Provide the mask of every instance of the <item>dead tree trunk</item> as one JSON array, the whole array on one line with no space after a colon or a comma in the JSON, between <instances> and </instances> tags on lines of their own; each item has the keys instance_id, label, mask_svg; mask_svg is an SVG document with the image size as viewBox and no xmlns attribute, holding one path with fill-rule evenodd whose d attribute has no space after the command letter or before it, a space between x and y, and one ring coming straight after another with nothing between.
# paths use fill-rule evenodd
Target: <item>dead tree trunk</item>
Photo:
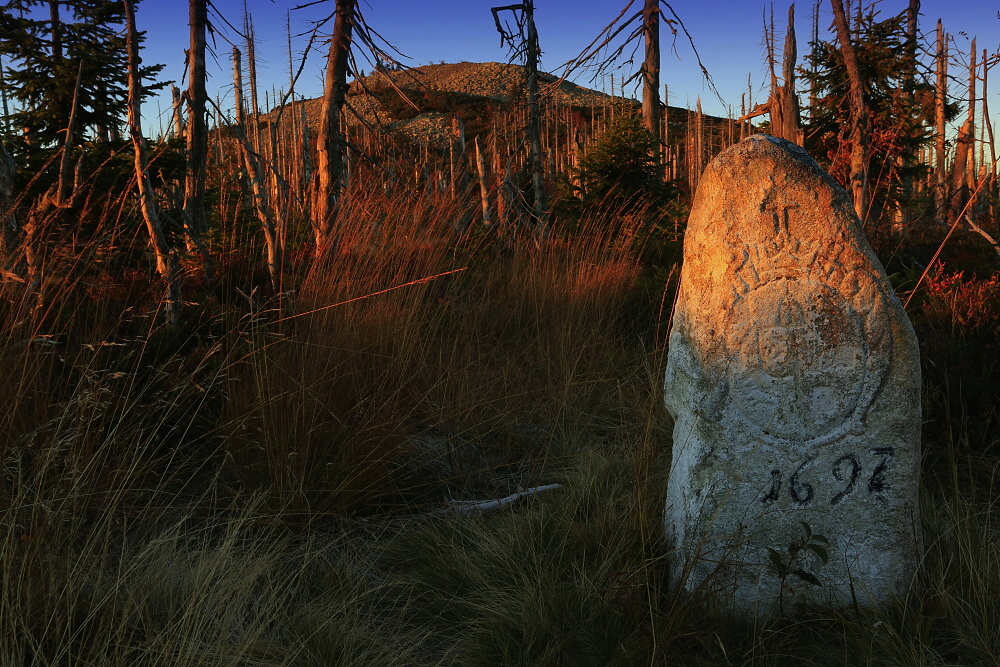
<instances>
[{"instance_id":1,"label":"dead tree trunk","mask_svg":"<svg viewBox=\"0 0 1000 667\"><path fill-rule=\"evenodd\" d=\"M645 42L645 60L642 68L643 82L642 114L644 123L653 138L653 152L650 157L659 165L661 150L659 83L660 75L660 56L659 27L660 17L659 0L645 0L643 15Z\"/></svg>"},{"instance_id":2,"label":"dead tree trunk","mask_svg":"<svg viewBox=\"0 0 1000 667\"><path fill-rule=\"evenodd\" d=\"M481 196L482 218L483 225L486 227L492 227L492 221L489 198L489 187L485 164L477 137L474 141L474 150L476 167L479 187Z\"/></svg>"},{"instance_id":3,"label":"dead tree trunk","mask_svg":"<svg viewBox=\"0 0 1000 667\"><path fill-rule=\"evenodd\" d=\"M904 81L906 108L912 108L914 104L914 90L917 67L917 36L918 18L920 7L920 0L910 0L907 11L906 46L906 53L907 61ZM913 196L913 180L912 173L914 165L914 159L912 154L908 149L902 157L899 163L902 169L902 201L904 205L910 202ZM905 215L902 206L899 213L899 220L903 222ZM908 138L912 138L913 129L908 132Z\"/></svg>"},{"instance_id":4,"label":"dead tree trunk","mask_svg":"<svg viewBox=\"0 0 1000 667\"><path fill-rule=\"evenodd\" d=\"M19 229L15 209L14 182L16 167L14 160L7 151L2 142L0 142L0 223L4 228L0 240L3 244L3 258L4 264L1 268L5 271L11 269L18 263L16 258L19 236Z\"/></svg>"},{"instance_id":5,"label":"dead tree trunk","mask_svg":"<svg viewBox=\"0 0 1000 667\"><path fill-rule=\"evenodd\" d=\"M936 208L940 215L945 216L945 206L948 199L947 186L945 127L946 123L947 89L947 63L948 57L947 36L944 32L940 18L937 23L936 76L936 107L935 111L936 133L936 157L935 164L936 188L935 192Z\"/></svg>"},{"instance_id":6,"label":"dead tree trunk","mask_svg":"<svg viewBox=\"0 0 1000 667\"><path fill-rule=\"evenodd\" d=\"M548 225L547 208L540 134L540 118L538 77L539 44L533 14L533 0L527 0L523 3L527 30L527 48L526 69L528 81L528 136L530 148L530 162L534 199L534 214L537 233L544 233Z\"/></svg>"},{"instance_id":7,"label":"dead tree trunk","mask_svg":"<svg viewBox=\"0 0 1000 667\"><path fill-rule=\"evenodd\" d=\"M236 119L236 130L240 139L244 163L249 177L257 214L264 233L267 257L267 264L272 288L276 291L280 288L281 249L278 243L273 212L269 199L264 173L258 156L254 151L246 132L246 121L242 96L242 78L240 50L233 46L234 86L234 102Z\"/></svg>"},{"instance_id":8,"label":"dead tree trunk","mask_svg":"<svg viewBox=\"0 0 1000 667\"><path fill-rule=\"evenodd\" d=\"M258 132L260 111L257 84L256 59L256 42L252 18L244 3L244 30L247 47L248 71L250 94L250 102L249 107L252 123L248 136L252 140L252 144L256 151L261 151L261 144Z\"/></svg>"},{"instance_id":9,"label":"dead tree trunk","mask_svg":"<svg viewBox=\"0 0 1000 667\"><path fill-rule=\"evenodd\" d=\"M952 165L949 207L949 219L954 220L961 210L969 188L969 179L973 177L974 171L969 164L974 152L973 147L975 135L976 91L976 77L977 63L976 40L973 38L970 56L968 98L968 114L966 119L959 130L955 146L955 157Z\"/></svg>"},{"instance_id":10,"label":"dead tree trunk","mask_svg":"<svg viewBox=\"0 0 1000 667\"><path fill-rule=\"evenodd\" d=\"M356 8L356 0L336 0L336 15L326 68L323 102L318 131L317 166L313 192L311 217L317 258L326 252L333 242L332 234L344 171L346 152L346 142L341 129L341 113L346 100L348 65Z\"/></svg>"},{"instance_id":11,"label":"dead tree trunk","mask_svg":"<svg viewBox=\"0 0 1000 667\"><path fill-rule=\"evenodd\" d=\"M804 145L804 132L801 124L799 103L795 88L795 68L797 56L797 47L794 23L794 3L789 8L787 28L783 56L783 84L775 88L776 93L771 117L772 125L780 128L780 137L799 145Z\"/></svg>"},{"instance_id":12,"label":"dead tree trunk","mask_svg":"<svg viewBox=\"0 0 1000 667\"><path fill-rule=\"evenodd\" d=\"M6 89L3 72L4 68L2 58L0 58L0 103L3 115L3 130L6 132L10 132L10 114Z\"/></svg>"},{"instance_id":13,"label":"dead tree trunk","mask_svg":"<svg viewBox=\"0 0 1000 667\"><path fill-rule=\"evenodd\" d=\"M182 112L182 97L178 88L171 83L172 109L172 123L174 136L179 137L183 137L185 132L184 122Z\"/></svg>"},{"instance_id":14,"label":"dead tree trunk","mask_svg":"<svg viewBox=\"0 0 1000 667\"><path fill-rule=\"evenodd\" d=\"M804 145L804 133L801 123L800 110L795 88L795 65L797 57L797 45L794 27L794 3L789 7L788 24L783 54L782 83L779 83L775 69L773 16L769 26L765 24L766 39L770 71L771 89L768 100L749 111L744 110L742 115L737 120L741 125L741 137L746 133L744 123L755 117L765 114L770 115L770 132L773 136L785 139L799 145Z\"/></svg>"},{"instance_id":15,"label":"dead tree trunk","mask_svg":"<svg viewBox=\"0 0 1000 667\"><path fill-rule=\"evenodd\" d=\"M536 233L543 235L548 231L548 212L544 182L544 169L542 156L538 82L538 62L540 53L537 32L534 20L534 0L525 0L523 3L491 8L497 29L501 36L501 44L508 44L513 52L524 54L526 79L528 94L528 110L526 127L529 167L531 174L534 200L533 215ZM508 10L522 13L518 24L522 31L518 36L520 43L515 40L515 36L506 30L499 17L499 12Z\"/></svg>"},{"instance_id":16,"label":"dead tree trunk","mask_svg":"<svg viewBox=\"0 0 1000 667\"><path fill-rule=\"evenodd\" d=\"M157 216L156 201L148 171L147 146L141 130L140 115L141 86L139 76L139 59L133 0L124 0L127 36L128 90L127 118L134 151L135 172L139 193L141 210L150 238L150 244L155 256L157 271L166 286L165 308L168 322L172 325L177 324L180 302L179 273L176 261L171 253Z\"/></svg>"},{"instance_id":17,"label":"dead tree trunk","mask_svg":"<svg viewBox=\"0 0 1000 667\"><path fill-rule=\"evenodd\" d=\"M210 280L211 271L206 243L207 223L204 206L205 166L208 152L206 110L207 93L206 88L205 57L207 22L207 0L189 0L189 15L190 43L187 55L187 66L189 81L187 93L188 119L186 130L186 160L183 214L186 229L188 250L197 252L201 255L206 275Z\"/></svg>"},{"instance_id":18,"label":"dead tree trunk","mask_svg":"<svg viewBox=\"0 0 1000 667\"><path fill-rule=\"evenodd\" d=\"M984 48L982 62L983 70L982 111L984 128L988 137L988 143L990 151L990 167L988 171L991 178L991 182L996 173L996 169L997 159L994 134L992 124L989 117L987 88L988 80L988 73L990 66L996 62L991 62Z\"/></svg>"},{"instance_id":19,"label":"dead tree trunk","mask_svg":"<svg viewBox=\"0 0 1000 667\"><path fill-rule=\"evenodd\" d=\"M70 207L75 194L74 183L70 181L71 161L76 117L78 108L83 64L81 59L78 70L69 117L67 124L62 153L60 157L60 162L54 202L57 207Z\"/></svg>"},{"instance_id":20,"label":"dead tree trunk","mask_svg":"<svg viewBox=\"0 0 1000 667\"><path fill-rule=\"evenodd\" d=\"M851 38L842 0L831 0L841 53L844 60L850 88L851 141L852 145L851 160L850 189L855 209L863 223L867 218L869 211L869 184L868 180L869 128L868 110L864 94L864 83L861 77L860 66Z\"/></svg>"}]
</instances>

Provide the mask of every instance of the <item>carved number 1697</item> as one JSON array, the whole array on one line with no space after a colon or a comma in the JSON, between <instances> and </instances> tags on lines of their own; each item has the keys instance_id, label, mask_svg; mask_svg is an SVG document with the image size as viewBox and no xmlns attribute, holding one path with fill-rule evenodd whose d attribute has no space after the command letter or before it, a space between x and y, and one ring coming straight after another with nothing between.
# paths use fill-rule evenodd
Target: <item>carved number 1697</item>
<instances>
[{"instance_id":1,"label":"carved number 1697","mask_svg":"<svg viewBox=\"0 0 1000 667\"><path fill-rule=\"evenodd\" d=\"M837 505L854 490L862 471L862 465L857 455L849 452L834 461L831 472L835 480L843 484L843 488L836 493L828 502L832 505ZM867 483L868 493L882 492L886 487L885 474L894 455L894 447L871 448L871 454L878 457ZM793 502L804 505L814 499L814 489L812 485L799 479L799 474L811 460L805 460L788 479L788 492ZM771 470L771 486L767 493L761 498L761 502L767 503L779 500L782 485L782 474L779 469Z\"/></svg>"}]
</instances>

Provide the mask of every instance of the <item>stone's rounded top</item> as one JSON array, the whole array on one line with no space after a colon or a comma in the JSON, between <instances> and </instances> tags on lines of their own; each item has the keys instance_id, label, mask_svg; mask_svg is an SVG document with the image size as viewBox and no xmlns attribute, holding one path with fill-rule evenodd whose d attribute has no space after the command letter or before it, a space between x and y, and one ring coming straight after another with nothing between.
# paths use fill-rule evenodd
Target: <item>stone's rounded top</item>
<instances>
[{"instance_id":1,"label":"stone's rounded top","mask_svg":"<svg viewBox=\"0 0 1000 667\"><path fill-rule=\"evenodd\" d=\"M765 151L776 153L776 148L784 150L805 158L815 163L813 159L804 148L794 143L784 139L765 134L759 133L750 136L744 139L723 151L718 155L716 159L735 149L739 152L749 151Z\"/></svg>"},{"instance_id":2,"label":"stone's rounded top","mask_svg":"<svg viewBox=\"0 0 1000 667\"><path fill-rule=\"evenodd\" d=\"M764 134L754 134L728 147L713 158L709 167L723 165L736 161L744 161L769 157L784 162L790 166L795 163L816 171L818 175L829 176L808 152L803 147L784 139Z\"/></svg>"},{"instance_id":3,"label":"stone's rounded top","mask_svg":"<svg viewBox=\"0 0 1000 667\"><path fill-rule=\"evenodd\" d=\"M783 148L808 156L809 154L799 145L784 139L764 134L757 134L749 136L748 141L758 142L763 139Z\"/></svg>"},{"instance_id":4,"label":"stone's rounded top","mask_svg":"<svg viewBox=\"0 0 1000 667\"><path fill-rule=\"evenodd\" d=\"M714 252L722 246L737 247L747 245L760 248L801 243L828 246L834 242L858 247L874 261L851 201L844 189L802 148L788 141L758 133L729 147L714 158L702 175L694 200L685 240L695 246L702 243Z\"/></svg>"},{"instance_id":5,"label":"stone's rounded top","mask_svg":"<svg viewBox=\"0 0 1000 667\"><path fill-rule=\"evenodd\" d=\"M841 185L826 172L804 148L787 140L764 134L755 134L740 141L718 154L708 165L702 178L702 184L708 176L710 184L712 177L729 177L738 181L748 180L752 181L775 176L782 173L794 174L796 180L801 180L803 185L809 185L813 190L820 189L820 183L831 188L835 200L847 213L854 214L850 198ZM699 185L699 193L704 186Z\"/></svg>"},{"instance_id":6,"label":"stone's rounded top","mask_svg":"<svg viewBox=\"0 0 1000 667\"><path fill-rule=\"evenodd\" d=\"M891 310L902 312L891 286L868 243L847 193L798 145L768 135L754 135L721 152L704 172L692 208L685 238L684 262L674 332L686 340L696 360L698 383L721 387L696 400L696 410L706 418L750 435L754 442L781 448L808 448L829 445L858 430L885 381L893 351L892 336L887 335ZM673 406L676 397L670 392L666 404Z\"/></svg>"}]
</instances>

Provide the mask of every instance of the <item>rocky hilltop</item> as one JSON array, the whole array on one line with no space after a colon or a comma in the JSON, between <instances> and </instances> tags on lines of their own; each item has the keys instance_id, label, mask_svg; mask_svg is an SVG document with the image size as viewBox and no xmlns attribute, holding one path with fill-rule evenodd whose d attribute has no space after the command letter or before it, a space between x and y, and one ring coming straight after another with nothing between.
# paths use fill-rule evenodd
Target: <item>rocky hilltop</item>
<instances>
[{"instance_id":1,"label":"rocky hilltop","mask_svg":"<svg viewBox=\"0 0 1000 667\"><path fill-rule=\"evenodd\" d=\"M352 89L355 94L362 94L364 88L375 91L389 89L394 86L407 91L437 91L489 98L499 101L507 101L518 98L524 91L524 69L521 65L494 62L482 63L462 62L425 65L402 71L379 71L364 77L353 85ZM612 99L607 94L577 85L548 73L540 73L539 82L542 96L551 104L559 106L593 106L605 104Z\"/></svg>"},{"instance_id":2,"label":"rocky hilltop","mask_svg":"<svg viewBox=\"0 0 1000 667\"><path fill-rule=\"evenodd\" d=\"M456 116L463 121L468 140L492 130L495 123L509 123L511 119L497 120L497 115L517 110L526 98L524 66L495 62L479 63L461 62L424 65L403 70L380 70L351 81L347 101L348 125L377 127L415 142L443 146L453 139L452 120ZM640 106L637 100L612 96L559 78L550 73L540 73L540 95L544 110L572 107L580 111L616 105ZM300 105L304 105L308 124L315 137L322 100L315 98L294 103L294 113L298 119ZM670 131L683 133L691 113L685 109L669 106ZM728 126L728 120L707 115L703 116L706 126ZM283 116L283 125L292 116L289 108ZM272 118L276 112L272 111L267 118ZM363 120L356 120L352 111Z\"/></svg>"},{"instance_id":3,"label":"rocky hilltop","mask_svg":"<svg viewBox=\"0 0 1000 667\"><path fill-rule=\"evenodd\" d=\"M376 71L351 82L347 104L371 125L379 125L417 141L444 142L450 134L450 116L458 116L465 122L467 130L474 134L486 129L496 112L507 107L509 103L525 97L524 66L494 62L482 63L462 62L425 65L397 71ZM548 73L540 73L540 93L546 104L552 106L596 107L609 104L613 98L607 94L566 81ZM321 107L321 98L296 102L296 106L304 104L309 126L315 132Z\"/></svg>"}]
</instances>

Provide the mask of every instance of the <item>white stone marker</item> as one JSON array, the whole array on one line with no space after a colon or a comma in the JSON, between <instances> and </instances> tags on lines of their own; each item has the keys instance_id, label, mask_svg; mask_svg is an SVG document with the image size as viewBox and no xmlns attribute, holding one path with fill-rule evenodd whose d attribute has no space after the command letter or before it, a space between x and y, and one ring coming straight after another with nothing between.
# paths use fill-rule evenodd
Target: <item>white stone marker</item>
<instances>
[{"instance_id":1,"label":"white stone marker","mask_svg":"<svg viewBox=\"0 0 1000 667\"><path fill-rule=\"evenodd\" d=\"M724 151L704 170L686 231L680 290L669 341L664 402L675 421L665 517L666 542L674 550L673 583L689 590L710 590L730 609L753 616L792 611L801 603L829 606L852 605L852 593L861 605L878 605L909 590L921 548L917 492L920 430L920 373L917 341L907 317L864 235L846 192L801 148L783 140L757 134Z\"/></svg>"}]
</instances>

